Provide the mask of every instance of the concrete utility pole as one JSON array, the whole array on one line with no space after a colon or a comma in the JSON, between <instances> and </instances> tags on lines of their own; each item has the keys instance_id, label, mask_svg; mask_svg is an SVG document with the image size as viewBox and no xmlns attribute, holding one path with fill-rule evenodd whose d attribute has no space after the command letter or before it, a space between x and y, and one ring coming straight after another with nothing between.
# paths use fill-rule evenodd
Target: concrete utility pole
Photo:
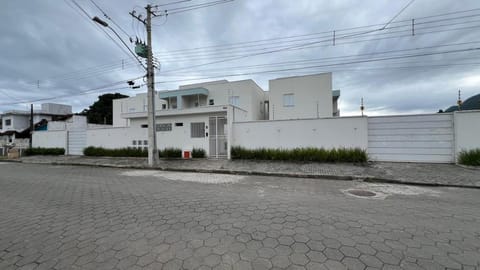
<instances>
[{"instance_id":1,"label":"concrete utility pole","mask_svg":"<svg viewBox=\"0 0 480 270\"><path fill-rule=\"evenodd\" d=\"M148 165L152 167L157 164L159 158L158 153L156 137L156 127L155 104L154 75L151 30L151 21L153 13L149 4L146 8L147 14L147 19L143 20L133 12L129 14L144 24L145 24L147 33L147 65L146 69L141 61L137 59L136 55L131 50L114 29L109 26L108 23L95 16L92 20L101 25L110 29L122 42L139 62L141 66L145 68L147 73L146 75L147 79L148 91L147 95L148 103L148 113L147 111L148 119Z\"/></svg>"},{"instance_id":2,"label":"concrete utility pole","mask_svg":"<svg viewBox=\"0 0 480 270\"><path fill-rule=\"evenodd\" d=\"M33 109L33 104L31 104L30 107L30 133L29 148L32 148L33 133L34 129L34 121L33 116L34 118Z\"/></svg>"},{"instance_id":3,"label":"concrete utility pole","mask_svg":"<svg viewBox=\"0 0 480 270\"><path fill-rule=\"evenodd\" d=\"M148 51L147 64L147 77L148 93L147 95L148 103L148 164L149 166L153 166L157 164L159 158L158 153L156 135L156 128L155 99L154 78L153 57L152 46L151 25L152 13L151 9L151 5L147 5L146 9L147 13L147 17L145 22L147 34L147 47Z\"/></svg>"},{"instance_id":4,"label":"concrete utility pole","mask_svg":"<svg viewBox=\"0 0 480 270\"><path fill-rule=\"evenodd\" d=\"M147 42L146 46L147 50L147 65L146 69L147 85L148 89L147 96L147 104L148 138L148 165L151 167L155 166L159 161L156 134L156 113L155 100L154 77L153 52L152 45L152 33L151 35L152 25L151 23L152 19L152 15L155 16L152 10L152 6L148 4L145 8L147 14L146 19L142 19L140 15L136 15L134 11L130 12L129 14L145 25L147 34Z\"/></svg>"}]
</instances>

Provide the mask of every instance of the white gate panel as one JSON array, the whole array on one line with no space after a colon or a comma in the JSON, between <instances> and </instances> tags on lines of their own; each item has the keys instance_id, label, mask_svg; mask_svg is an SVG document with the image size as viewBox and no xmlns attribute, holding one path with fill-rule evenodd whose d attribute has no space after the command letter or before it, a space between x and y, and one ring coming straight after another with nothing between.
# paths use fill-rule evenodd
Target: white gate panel
<instances>
[{"instance_id":1,"label":"white gate panel","mask_svg":"<svg viewBox=\"0 0 480 270\"><path fill-rule=\"evenodd\" d=\"M83 151L86 146L87 140L87 138L86 131L69 131L68 134L68 155L83 155Z\"/></svg>"},{"instance_id":2,"label":"white gate panel","mask_svg":"<svg viewBox=\"0 0 480 270\"><path fill-rule=\"evenodd\" d=\"M454 141L453 118L453 114L433 114L431 115L412 115L402 116L372 117L368 118L368 152L371 159L378 161L409 162L418 162L449 163L454 162Z\"/></svg>"}]
</instances>

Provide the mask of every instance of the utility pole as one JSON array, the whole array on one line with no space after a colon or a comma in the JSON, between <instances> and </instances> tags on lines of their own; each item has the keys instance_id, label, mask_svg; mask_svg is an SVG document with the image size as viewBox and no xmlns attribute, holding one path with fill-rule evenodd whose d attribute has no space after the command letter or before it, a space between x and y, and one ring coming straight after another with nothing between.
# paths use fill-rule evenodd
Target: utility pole
<instances>
[{"instance_id":1,"label":"utility pole","mask_svg":"<svg viewBox=\"0 0 480 270\"><path fill-rule=\"evenodd\" d=\"M151 5L147 5L146 9L147 13L147 17L145 22L147 34L147 47L148 51L147 64L147 78L148 92L147 96L148 104L147 111L148 109L148 165L153 166L157 164L158 160L158 153L156 135L155 95L154 84L154 77L153 58L152 45L151 26L152 14Z\"/></svg>"},{"instance_id":2,"label":"utility pole","mask_svg":"<svg viewBox=\"0 0 480 270\"><path fill-rule=\"evenodd\" d=\"M30 107L30 133L29 148L32 148L33 133L34 129L34 123L33 116L34 118L33 109L33 104L31 104Z\"/></svg>"},{"instance_id":3,"label":"utility pole","mask_svg":"<svg viewBox=\"0 0 480 270\"><path fill-rule=\"evenodd\" d=\"M151 35L152 25L151 23L152 19L152 15L156 16L155 15L152 10L152 6L148 4L145 8L147 14L146 19L142 19L141 16L136 14L135 11L130 12L129 14L145 25L147 34L147 42L146 46L147 52L147 65L146 69L147 85L148 89L147 94L147 112L148 134L148 165L151 167L155 166L158 162L158 152L156 134L156 117L154 79L153 51L152 46L152 33Z\"/></svg>"}]
</instances>

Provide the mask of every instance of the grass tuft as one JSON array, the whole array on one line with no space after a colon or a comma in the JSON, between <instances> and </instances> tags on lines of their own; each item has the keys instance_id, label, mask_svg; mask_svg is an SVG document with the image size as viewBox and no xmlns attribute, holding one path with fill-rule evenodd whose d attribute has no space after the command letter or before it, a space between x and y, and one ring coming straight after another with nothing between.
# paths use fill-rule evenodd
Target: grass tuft
<instances>
[{"instance_id":1,"label":"grass tuft","mask_svg":"<svg viewBox=\"0 0 480 270\"><path fill-rule=\"evenodd\" d=\"M480 166L480 148L476 148L478 149L468 150L464 150L459 153L459 156L458 161L460 164L472 166Z\"/></svg>"},{"instance_id":2,"label":"grass tuft","mask_svg":"<svg viewBox=\"0 0 480 270\"><path fill-rule=\"evenodd\" d=\"M241 147L232 147L231 154L232 159L261 160L287 161L310 162L314 162L333 163L337 162L352 163L364 163L368 161L368 155L366 151L359 148L342 148L334 149L312 148L314 147L306 148L284 149L272 149L268 148L248 149Z\"/></svg>"}]
</instances>

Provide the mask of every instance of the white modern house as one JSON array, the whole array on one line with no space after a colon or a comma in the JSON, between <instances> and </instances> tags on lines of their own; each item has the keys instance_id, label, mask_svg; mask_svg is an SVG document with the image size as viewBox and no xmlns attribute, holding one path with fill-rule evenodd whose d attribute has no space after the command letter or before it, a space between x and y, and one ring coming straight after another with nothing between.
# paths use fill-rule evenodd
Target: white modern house
<instances>
[{"instance_id":1,"label":"white modern house","mask_svg":"<svg viewBox=\"0 0 480 270\"><path fill-rule=\"evenodd\" d=\"M156 92L156 133L159 150L169 147L185 149L200 148L205 150L209 158L230 158L230 150L233 145L251 149L260 148L278 148L289 149L301 147L330 148L359 148L367 150L370 158L375 161L454 163L460 151L479 148L480 111L473 110L439 114L397 115L371 117L363 116L341 117L337 106L340 92L332 89L332 73L318 74L274 79L270 81L268 91L263 91L253 80L229 81L224 80L181 86L176 90ZM85 117L75 116L64 122L48 122L48 131L36 131L33 135L33 147L63 147L68 155L81 155L85 147L91 146L115 149L129 147L148 148L147 101L146 93L113 101L113 126L88 125Z\"/></svg>"},{"instance_id":2,"label":"white modern house","mask_svg":"<svg viewBox=\"0 0 480 270\"><path fill-rule=\"evenodd\" d=\"M339 90L332 91L332 73L318 74L274 79L269 81L268 99L270 104L270 109L269 120L322 118L336 116L341 116L338 107L338 101L340 94Z\"/></svg>"},{"instance_id":3,"label":"white modern house","mask_svg":"<svg viewBox=\"0 0 480 270\"><path fill-rule=\"evenodd\" d=\"M31 115L31 111L27 110L11 110L0 114L0 146L1 146L7 143L19 143L18 138L24 139L29 137L29 132ZM49 103L44 103L39 110L33 110L33 124L37 125L42 122L46 122L58 119L72 114L72 107L68 105Z\"/></svg>"},{"instance_id":4,"label":"white modern house","mask_svg":"<svg viewBox=\"0 0 480 270\"><path fill-rule=\"evenodd\" d=\"M332 73L310 75L276 79L269 82L270 91L265 91L252 80L229 81L223 80L181 86L174 90L156 92L155 98L156 116L156 129L158 149L172 147L185 149L200 148L204 149L210 158L228 158L234 138L233 129L234 123L258 121L272 121L293 119L320 118L339 116L337 105L340 91L332 91ZM68 121L83 122L64 126L63 130L58 128L59 124L49 123L48 132L35 132L33 142L34 146L65 147L67 154L82 154L81 149L90 146L110 148L123 148L127 147L144 148L148 146L147 125L147 94L139 94L133 97L113 100L113 126L88 126L84 118L73 118Z\"/></svg>"},{"instance_id":5,"label":"white modern house","mask_svg":"<svg viewBox=\"0 0 480 270\"><path fill-rule=\"evenodd\" d=\"M264 91L252 80L231 81L224 80L181 86L176 90L158 92L156 96L156 123L158 147L162 149L167 147L186 148L201 148L206 150L208 156L217 158L228 157L232 139L232 126L234 122L241 122L271 120L315 118L338 116L337 101L340 95L339 91L332 91L332 73L326 73L304 76L278 79L271 81L269 91ZM147 94L140 94L134 97L114 100L113 105L113 127L126 127L136 130L144 130L144 132L137 133L139 137L133 139L122 147L145 147L149 144L146 140L147 118Z\"/></svg>"}]
</instances>

